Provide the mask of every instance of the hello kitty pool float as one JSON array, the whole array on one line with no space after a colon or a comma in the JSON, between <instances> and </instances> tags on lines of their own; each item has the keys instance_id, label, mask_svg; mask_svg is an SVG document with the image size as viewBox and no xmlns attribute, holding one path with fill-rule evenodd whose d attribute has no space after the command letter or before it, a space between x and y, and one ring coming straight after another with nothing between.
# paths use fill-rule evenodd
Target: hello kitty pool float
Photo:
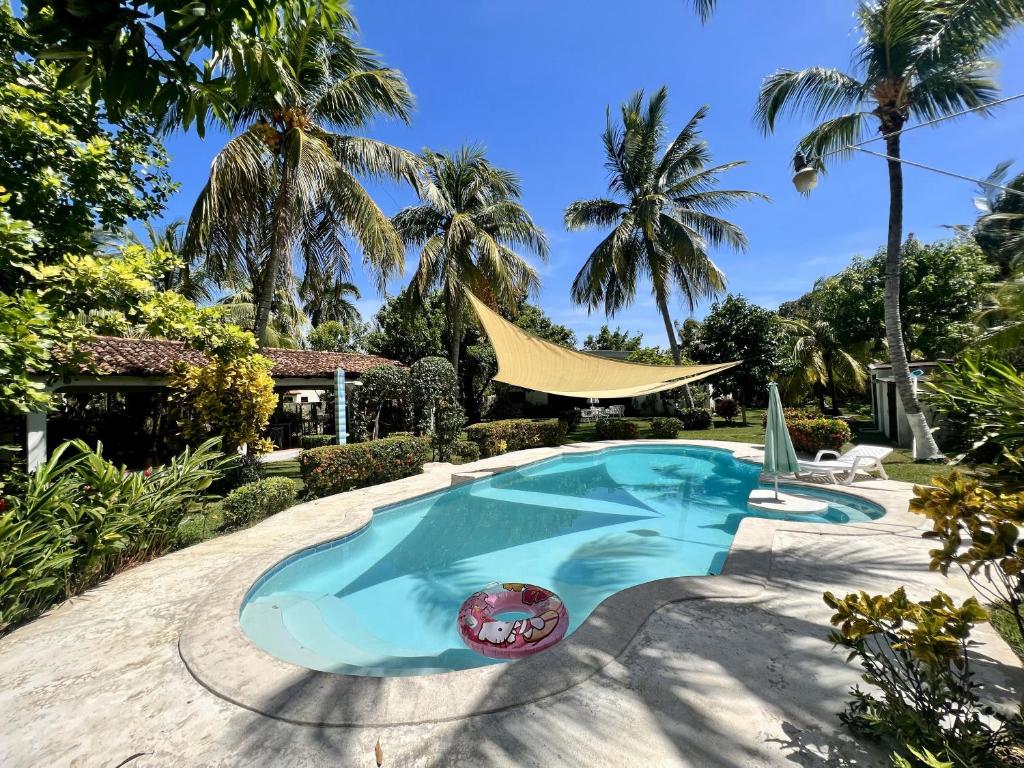
<instances>
[{"instance_id":1,"label":"hello kitty pool float","mask_svg":"<svg viewBox=\"0 0 1024 768\"><path fill-rule=\"evenodd\" d=\"M517 659L546 650L563 638L568 628L568 612L559 597L548 590L531 584L515 583L491 584L470 596L462 605L458 614L457 625L461 638L471 650L488 657L506 659ZM499 614L511 612L528 612L533 616L512 620L495 619Z\"/></svg>"}]
</instances>

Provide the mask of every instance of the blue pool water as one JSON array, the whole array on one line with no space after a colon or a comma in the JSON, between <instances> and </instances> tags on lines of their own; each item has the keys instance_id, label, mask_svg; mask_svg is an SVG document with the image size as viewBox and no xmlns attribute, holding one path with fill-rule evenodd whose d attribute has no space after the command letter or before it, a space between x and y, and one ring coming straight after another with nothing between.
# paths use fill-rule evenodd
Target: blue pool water
<instances>
[{"instance_id":1,"label":"blue pool water","mask_svg":"<svg viewBox=\"0 0 1024 768\"><path fill-rule=\"evenodd\" d=\"M735 460L728 452L707 448L672 446L629 446L576 456L560 457L375 511L371 525L343 540L295 554L257 581L242 606L241 624L252 641L275 656L309 668L340 673L379 676L427 674L499 663L466 649L456 631L456 614L465 598L490 582L530 582L554 590L568 606L571 634L603 599L630 586L666 577L719 574L740 521L754 514L745 506L749 491L758 485L759 467ZM863 521L883 514L876 505L817 489L804 492L829 501L827 514L792 518L830 524Z\"/></svg>"}]
</instances>

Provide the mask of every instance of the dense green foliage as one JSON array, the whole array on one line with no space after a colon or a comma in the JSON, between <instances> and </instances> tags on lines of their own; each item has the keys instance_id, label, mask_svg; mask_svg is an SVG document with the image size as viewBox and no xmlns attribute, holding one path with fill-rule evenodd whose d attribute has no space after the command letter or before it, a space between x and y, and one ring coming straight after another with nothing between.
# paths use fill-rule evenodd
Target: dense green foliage
<instances>
[{"instance_id":1,"label":"dense green foliage","mask_svg":"<svg viewBox=\"0 0 1024 768\"><path fill-rule=\"evenodd\" d=\"M421 472L423 464L431 459L431 448L428 439L414 436L397 436L359 443L322 447L304 451L300 455L300 466L307 496L315 498L400 479Z\"/></svg>"},{"instance_id":2,"label":"dense green foliage","mask_svg":"<svg viewBox=\"0 0 1024 768\"><path fill-rule=\"evenodd\" d=\"M352 399L353 422L350 427L356 439L375 439L389 432L406 430L410 417L410 378L408 369L392 365L381 365L370 369L361 376L361 385Z\"/></svg>"},{"instance_id":3,"label":"dense green foliage","mask_svg":"<svg viewBox=\"0 0 1024 768\"><path fill-rule=\"evenodd\" d=\"M673 439L677 437L678 432L684 429L684 424L680 419L672 417L658 417L651 420L650 433L653 438L666 439Z\"/></svg>"},{"instance_id":4,"label":"dense green foliage","mask_svg":"<svg viewBox=\"0 0 1024 768\"><path fill-rule=\"evenodd\" d=\"M725 419L729 424L738 414L740 409L737 401L731 397L717 398L714 402L714 410L715 414Z\"/></svg>"},{"instance_id":5,"label":"dense green foliage","mask_svg":"<svg viewBox=\"0 0 1024 768\"><path fill-rule=\"evenodd\" d=\"M360 322L352 324L344 324L335 320L329 320L313 327L307 335L306 340L309 348L317 351L336 352L363 352L365 348L365 339L368 329L366 325Z\"/></svg>"},{"instance_id":6,"label":"dense green foliage","mask_svg":"<svg viewBox=\"0 0 1024 768\"><path fill-rule=\"evenodd\" d=\"M664 322L674 363L682 362L668 307L672 295L679 292L692 310L699 301L719 294L725 289L725 276L708 255L708 246L726 245L743 251L748 240L740 228L718 214L741 201L764 197L756 192L718 188L720 174L743 163L735 162L712 166L709 145L700 135L700 126L709 109L702 106L670 143L664 143L667 127L667 87L662 87L648 99L645 108L643 91L636 92L620 109L621 125L613 122L611 108L602 138L612 199L579 200L569 205L564 216L566 229L612 229L588 258L571 285L572 300L591 309L602 308L609 317L632 303L642 282L649 281L655 302Z\"/></svg>"},{"instance_id":7,"label":"dense green foliage","mask_svg":"<svg viewBox=\"0 0 1024 768\"><path fill-rule=\"evenodd\" d=\"M218 475L223 460L214 440L182 453L166 465L142 472L130 472L103 459L101 445L94 450L77 440L57 447L48 461L26 477L16 479L17 490L4 498L0 513L0 632L31 618L58 601L82 591L123 568L166 551L174 541L178 523L201 507L202 495Z\"/></svg>"},{"instance_id":8,"label":"dense green foliage","mask_svg":"<svg viewBox=\"0 0 1024 768\"><path fill-rule=\"evenodd\" d=\"M676 412L676 416L680 422L683 430L691 431L698 430L706 430L711 429L713 425L713 421L711 412L703 408L690 408L686 409L681 409Z\"/></svg>"},{"instance_id":9,"label":"dense green foliage","mask_svg":"<svg viewBox=\"0 0 1024 768\"><path fill-rule=\"evenodd\" d=\"M787 419L787 426L796 452L814 455L820 450L841 451L844 445L852 439L852 433L846 421L839 419L818 418L814 419Z\"/></svg>"},{"instance_id":10,"label":"dense green foliage","mask_svg":"<svg viewBox=\"0 0 1024 768\"><path fill-rule=\"evenodd\" d=\"M600 440L631 440L639 437L639 425L632 420L621 418L599 417L594 426L595 436Z\"/></svg>"},{"instance_id":11,"label":"dense green foliage","mask_svg":"<svg viewBox=\"0 0 1024 768\"><path fill-rule=\"evenodd\" d=\"M882 693L853 688L853 700L840 718L858 733L886 740L894 751L894 765L927 765L922 760L926 750L944 762L928 765L994 766L1003 764L1001 752L1014 732L1019 736L1022 725L1019 716L1010 718L989 712L980 701L968 652L973 625L988 618L974 597L957 606L944 592L924 601L912 602L901 587L890 595L849 594L842 598L826 592L825 603L835 611L830 622L837 628L830 635L832 642L850 651L850 659L856 659L864 671L864 681ZM999 727L993 729L990 718L994 718Z\"/></svg>"},{"instance_id":12,"label":"dense green foliage","mask_svg":"<svg viewBox=\"0 0 1024 768\"><path fill-rule=\"evenodd\" d=\"M290 507L295 503L297 493L294 480L282 477L273 477L264 479L238 487L229 493L221 503L223 523L226 528L236 528L250 525Z\"/></svg>"},{"instance_id":13,"label":"dense green foliage","mask_svg":"<svg viewBox=\"0 0 1024 768\"><path fill-rule=\"evenodd\" d=\"M511 419L478 423L470 425L465 431L466 438L479 446L481 456L485 458L509 452L538 447L552 447L560 444L566 433L565 424L555 419L536 421L525 419Z\"/></svg>"},{"instance_id":14,"label":"dense green foliage","mask_svg":"<svg viewBox=\"0 0 1024 768\"><path fill-rule=\"evenodd\" d=\"M441 402L457 402L458 394L458 384L455 372L450 362L442 357L426 357L419 360L412 365L409 372L410 401L413 429L418 434L430 433L435 420L435 412Z\"/></svg>"},{"instance_id":15,"label":"dense green foliage","mask_svg":"<svg viewBox=\"0 0 1024 768\"><path fill-rule=\"evenodd\" d=\"M465 412L454 397L449 397L437 400L433 412L433 424L430 434L430 440L434 453L434 458L439 461L450 461L466 423Z\"/></svg>"},{"instance_id":16,"label":"dense green foliage","mask_svg":"<svg viewBox=\"0 0 1024 768\"><path fill-rule=\"evenodd\" d=\"M741 365L715 377L716 391L733 392L742 407L763 401L770 378L787 370L790 358L785 328L777 314L752 303L741 296L728 295L723 301L713 304L700 329L697 341L691 353L697 363L716 363L744 360Z\"/></svg>"},{"instance_id":17,"label":"dense green foliage","mask_svg":"<svg viewBox=\"0 0 1024 768\"><path fill-rule=\"evenodd\" d=\"M300 445L301 449L308 449L337 444L337 436L332 434L309 434L301 436Z\"/></svg>"},{"instance_id":18,"label":"dense green foliage","mask_svg":"<svg viewBox=\"0 0 1024 768\"><path fill-rule=\"evenodd\" d=\"M613 332L608 325L602 325L597 335L588 335L583 344L583 349L589 351L607 350L618 351L633 351L639 349L642 344L643 337L642 333L631 334L628 330L623 331L617 326Z\"/></svg>"},{"instance_id":19,"label":"dense green foliage","mask_svg":"<svg viewBox=\"0 0 1024 768\"><path fill-rule=\"evenodd\" d=\"M30 28L41 40L43 54L58 63L60 84L87 94L94 103L105 102L115 118L135 109L145 110L163 120L168 126L196 124L201 135L210 116L226 123L237 117L236 93L244 94L261 87L278 93L288 87L292 73L280 44L281 22L303 20L330 28L354 23L343 0L293 0L196 3L185 6L176 0L118 1L98 3L63 0L26 0L23 4Z\"/></svg>"}]
</instances>

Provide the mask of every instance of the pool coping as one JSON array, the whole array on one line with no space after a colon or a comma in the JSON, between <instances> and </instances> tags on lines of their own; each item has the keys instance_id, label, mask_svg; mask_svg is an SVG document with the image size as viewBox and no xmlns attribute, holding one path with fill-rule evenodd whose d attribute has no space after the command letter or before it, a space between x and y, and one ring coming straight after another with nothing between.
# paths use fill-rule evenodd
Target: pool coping
<instances>
[{"instance_id":1,"label":"pool coping","mask_svg":"<svg viewBox=\"0 0 1024 768\"><path fill-rule=\"evenodd\" d=\"M667 604L688 600L751 600L761 593L770 578L773 542L778 533L789 532L836 536L900 535L928 524L908 511L913 485L901 482L874 480L850 486L827 486L828 490L868 500L884 508L884 516L868 522L831 525L749 517L740 522L721 575L667 578L638 585L608 596L572 634L544 653L507 664L437 674L385 678L342 675L308 669L277 658L253 644L240 626L240 606L253 585L282 561L306 549L331 546L338 540L358 533L372 521L373 510L496 473L564 455L580 455L619 446L654 445L688 445L725 449L739 460L759 464L763 453L752 444L718 441L670 440L634 440L571 444L554 448L531 449L462 465L431 464L422 475L312 501L279 514L295 517L294 535L267 547L259 556L226 570L190 615L178 640L179 654L190 674L210 692L238 706L288 723L327 727L410 725L458 719L495 712L541 700L585 682L622 654L650 616Z\"/></svg>"}]
</instances>

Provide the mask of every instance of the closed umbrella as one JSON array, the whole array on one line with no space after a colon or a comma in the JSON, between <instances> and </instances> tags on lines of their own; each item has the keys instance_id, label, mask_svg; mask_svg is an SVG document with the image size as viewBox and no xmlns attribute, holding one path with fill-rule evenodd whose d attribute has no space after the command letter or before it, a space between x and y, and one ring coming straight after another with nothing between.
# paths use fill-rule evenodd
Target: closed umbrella
<instances>
[{"instance_id":1,"label":"closed umbrella","mask_svg":"<svg viewBox=\"0 0 1024 768\"><path fill-rule=\"evenodd\" d=\"M779 500L778 487L778 478L780 474L795 474L799 469L798 459L786 424L781 400L776 383L772 382L769 386L769 398L765 437L763 472L774 476L775 498Z\"/></svg>"}]
</instances>

